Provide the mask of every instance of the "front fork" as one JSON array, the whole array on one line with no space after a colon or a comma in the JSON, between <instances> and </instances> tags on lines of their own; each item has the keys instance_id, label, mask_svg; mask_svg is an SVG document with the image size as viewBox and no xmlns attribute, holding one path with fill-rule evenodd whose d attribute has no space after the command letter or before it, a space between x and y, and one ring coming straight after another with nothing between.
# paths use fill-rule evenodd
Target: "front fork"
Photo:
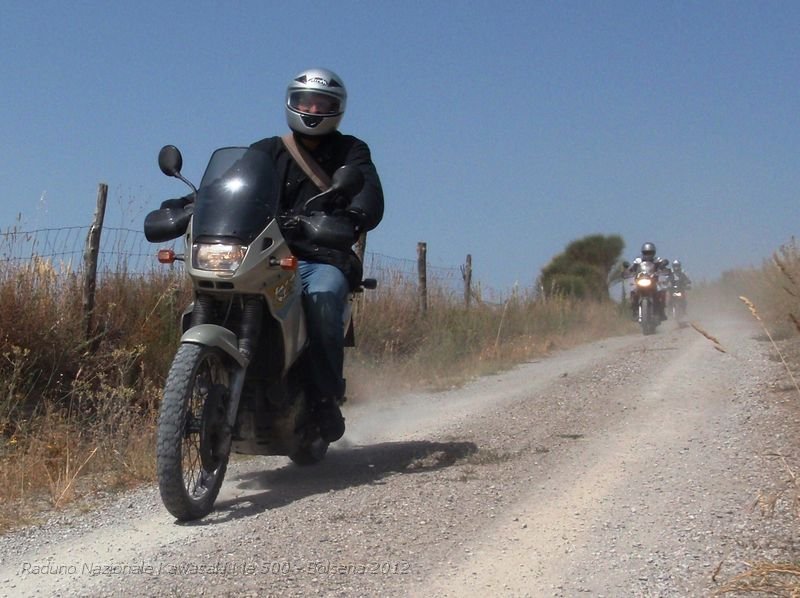
<instances>
[{"instance_id":1,"label":"front fork","mask_svg":"<svg viewBox=\"0 0 800 598\"><path fill-rule=\"evenodd\" d=\"M245 381L248 366L256 352L263 322L264 304L258 297L245 297L241 315L239 336L227 328L214 324L206 323L212 319L214 298L204 295L197 295L191 317L191 327L182 335L181 343L187 342L219 348L231 358L231 375L228 404L226 410L226 423L219 449L221 454L229 454L232 440L232 432L235 426L238 413L238 408Z\"/></svg>"}]
</instances>

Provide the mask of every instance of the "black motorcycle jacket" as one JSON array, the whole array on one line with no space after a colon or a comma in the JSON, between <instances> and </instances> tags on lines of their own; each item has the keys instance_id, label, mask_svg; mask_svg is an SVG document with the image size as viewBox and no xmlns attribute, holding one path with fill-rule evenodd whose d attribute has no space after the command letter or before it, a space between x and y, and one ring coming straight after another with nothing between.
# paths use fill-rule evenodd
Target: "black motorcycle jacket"
<instances>
[{"instance_id":1,"label":"black motorcycle jacket","mask_svg":"<svg viewBox=\"0 0 800 598\"><path fill-rule=\"evenodd\" d=\"M335 132L322 138L317 148L308 151L312 157L330 177L338 167L345 165L356 165L364 175L364 185L361 191L354 197L341 217L351 219L354 225L353 244L357 241L360 232L374 229L382 220L384 209L384 201L382 187L367 144L356 137ZM321 192L295 161L279 136L262 139L252 144L252 148L265 152L273 158L278 175L282 183L280 205L281 212L287 214L300 207L310 198ZM343 271L352 289L360 283L363 272L362 264L353 251L321 246L306 238L301 228L287 228L284 232L290 248L296 257L303 260L331 264Z\"/></svg>"}]
</instances>

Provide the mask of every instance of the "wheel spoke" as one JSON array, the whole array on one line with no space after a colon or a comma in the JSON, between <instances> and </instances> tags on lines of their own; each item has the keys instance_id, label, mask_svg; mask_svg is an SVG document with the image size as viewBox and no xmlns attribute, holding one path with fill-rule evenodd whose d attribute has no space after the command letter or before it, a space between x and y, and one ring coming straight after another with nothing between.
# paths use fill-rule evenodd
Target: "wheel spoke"
<instances>
[{"instance_id":1,"label":"wheel spoke","mask_svg":"<svg viewBox=\"0 0 800 598\"><path fill-rule=\"evenodd\" d=\"M201 433L203 422L203 408L209 396L209 390L214 384L227 382L226 372L219 360L209 356L198 368L187 411L185 432L183 444L184 466L184 483L188 493L195 498L200 498L207 490L215 472L204 470L201 454Z\"/></svg>"}]
</instances>

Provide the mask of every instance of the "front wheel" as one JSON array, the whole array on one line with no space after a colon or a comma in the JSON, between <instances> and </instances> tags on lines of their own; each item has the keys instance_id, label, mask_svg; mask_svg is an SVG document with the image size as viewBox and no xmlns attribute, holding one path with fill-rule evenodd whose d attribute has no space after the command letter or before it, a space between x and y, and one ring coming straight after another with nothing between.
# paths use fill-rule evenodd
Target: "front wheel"
<instances>
[{"instance_id":1,"label":"front wheel","mask_svg":"<svg viewBox=\"0 0 800 598\"><path fill-rule=\"evenodd\" d=\"M677 319L679 327L684 327L687 325L686 321L687 313L687 309L686 304L684 299L679 305Z\"/></svg>"},{"instance_id":2,"label":"front wheel","mask_svg":"<svg viewBox=\"0 0 800 598\"><path fill-rule=\"evenodd\" d=\"M681 301L678 306L678 317L682 319L686 317L687 313L687 309L685 300L681 300Z\"/></svg>"},{"instance_id":3,"label":"front wheel","mask_svg":"<svg viewBox=\"0 0 800 598\"><path fill-rule=\"evenodd\" d=\"M641 328L644 335L650 335L654 333L656 325L655 322L654 306L651 298L647 297L641 298L639 307L640 311L640 318Z\"/></svg>"},{"instance_id":4,"label":"front wheel","mask_svg":"<svg viewBox=\"0 0 800 598\"><path fill-rule=\"evenodd\" d=\"M228 433L225 415L229 397L230 380L228 370L218 349L189 343L179 346L167 378L159 416L157 435L157 464L159 488L164 505L173 516L182 521L197 519L210 513L222 483L228 462L229 450Z\"/></svg>"}]
</instances>

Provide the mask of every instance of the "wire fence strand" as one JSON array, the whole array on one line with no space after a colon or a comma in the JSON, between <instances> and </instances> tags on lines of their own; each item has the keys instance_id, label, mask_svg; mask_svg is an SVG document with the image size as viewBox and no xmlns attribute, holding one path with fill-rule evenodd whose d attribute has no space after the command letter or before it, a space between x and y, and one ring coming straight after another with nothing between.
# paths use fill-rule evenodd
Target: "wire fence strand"
<instances>
[{"instance_id":1,"label":"wire fence strand","mask_svg":"<svg viewBox=\"0 0 800 598\"><path fill-rule=\"evenodd\" d=\"M58 228L44 228L26 231L12 228L0 233L0 270L7 271L29 266L33 262L41 263L44 259L53 271L59 274L75 274L83 271L83 258L89 226L75 226ZM156 250L170 246L165 244L157 246L147 241L142 231L123 227L103 227L101 236L98 263L98 275L124 272L129 275L146 275L155 271L163 271L164 266L156 261ZM364 257L364 276L378 280L379 288L395 288L398 284L416 286L418 281L417 261L367 251ZM429 287L435 292L463 294L463 281L460 266L435 266L428 264L426 268ZM171 247L180 253L179 239Z\"/></svg>"}]
</instances>

